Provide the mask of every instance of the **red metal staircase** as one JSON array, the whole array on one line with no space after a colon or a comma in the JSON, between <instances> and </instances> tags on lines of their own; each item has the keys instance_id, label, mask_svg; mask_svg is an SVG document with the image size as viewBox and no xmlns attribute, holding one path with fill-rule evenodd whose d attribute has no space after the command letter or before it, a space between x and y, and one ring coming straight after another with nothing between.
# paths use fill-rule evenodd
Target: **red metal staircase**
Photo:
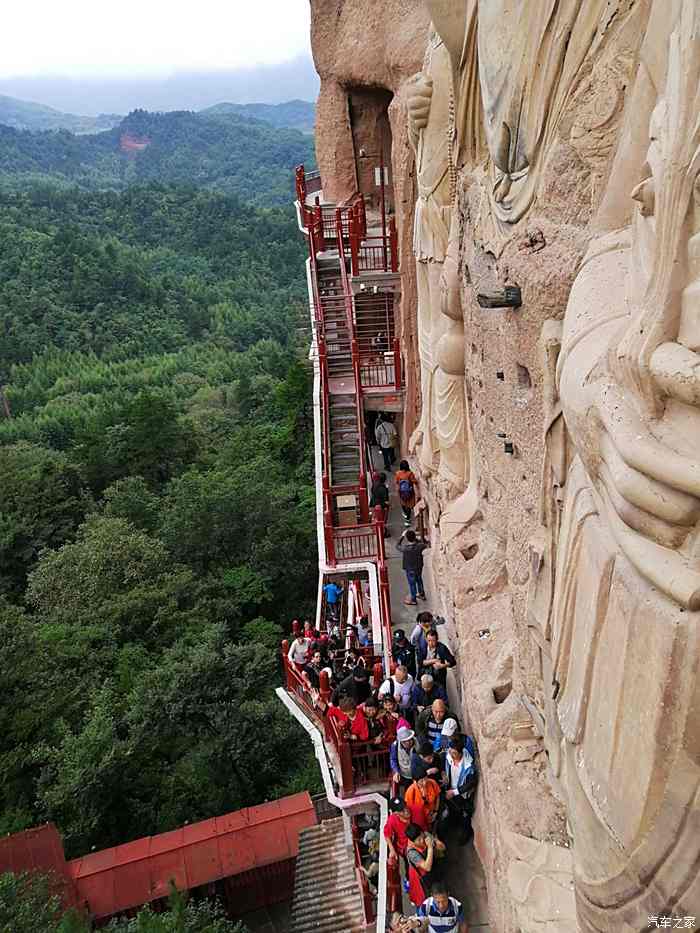
<instances>
[{"instance_id":1,"label":"red metal staircase","mask_svg":"<svg viewBox=\"0 0 700 933\"><path fill-rule=\"evenodd\" d=\"M297 208L301 226L309 241L309 271L315 354L317 361L318 393L314 396L321 416L316 425L321 452L319 465L323 515L322 580L336 575L350 581L356 618L369 610L363 605L362 584L374 586L372 622L375 643L362 650L376 686L393 670L391 612L384 537L384 513L378 506L371 516L368 501L368 462L364 415L364 394L402 390L402 366L394 322L394 291L399 270L396 225L383 219L381 236L368 236L364 199L360 194L341 206L323 204L312 194L322 191L319 177L307 176L300 165L296 173ZM320 690L315 692L287 656L288 642L282 644L285 681L284 701L322 743L338 801L368 799L385 789L389 771L388 748L367 743L351 743L333 719L320 715L318 705L328 701L330 694L328 675L322 672ZM304 872L297 873L300 896L295 912L295 930L312 920L300 893L308 888ZM388 903L396 905L401 898L395 866L386 874ZM332 920L328 930L355 930L357 898L351 897L355 905L347 918ZM365 908L371 900L362 872L356 878ZM309 879L318 879L323 860L310 857ZM318 617L324 627L323 595ZM344 867L342 877L349 882L350 876Z\"/></svg>"}]
</instances>

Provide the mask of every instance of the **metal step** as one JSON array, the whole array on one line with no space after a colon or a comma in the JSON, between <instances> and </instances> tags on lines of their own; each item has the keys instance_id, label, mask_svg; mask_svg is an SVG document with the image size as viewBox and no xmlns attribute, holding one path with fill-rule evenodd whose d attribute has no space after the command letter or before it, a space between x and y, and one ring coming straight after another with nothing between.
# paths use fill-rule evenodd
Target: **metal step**
<instances>
[{"instance_id":1,"label":"metal step","mask_svg":"<svg viewBox=\"0 0 700 933\"><path fill-rule=\"evenodd\" d=\"M324 822L301 832L299 838L299 852L296 864L294 895L292 905L289 933L364 933L365 927L361 894L356 878L354 860L352 849L345 845L342 817Z\"/></svg>"}]
</instances>

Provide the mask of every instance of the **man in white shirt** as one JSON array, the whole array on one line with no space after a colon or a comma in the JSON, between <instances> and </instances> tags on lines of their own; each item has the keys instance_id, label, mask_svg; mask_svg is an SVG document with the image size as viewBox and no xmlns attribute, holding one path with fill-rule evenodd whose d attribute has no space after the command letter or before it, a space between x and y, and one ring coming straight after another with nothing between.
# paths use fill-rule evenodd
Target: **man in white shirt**
<instances>
[{"instance_id":1,"label":"man in white shirt","mask_svg":"<svg viewBox=\"0 0 700 933\"><path fill-rule=\"evenodd\" d=\"M381 449L384 461L384 467L388 472L391 468L396 459L394 448L398 437L396 429L393 423L389 419L382 420L378 417L375 427L375 436L377 443Z\"/></svg>"},{"instance_id":2,"label":"man in white shirt","mask_svg":"<svg viewBox=\"0 0 700 933\"><path fill-rule=\"evenodd\" d=\"M308 654L311 644L311 639L307 638L300 634L291 643L288 653L288 659L290 663L294 663L300 671L306 663Z\"/></svg>"},{"instance_id":3,"label":"man in white shirt","mask_svg":"<svg viewBox=\"0 0 700 933\"><path fill-rule=\"evenodd\" d=\"M379 698L388 694L395 696L400 712L406 713L412 711L412 697L414 681L405 665L397 665L394 674L388 679L383 682L379 689Z\"/></svg>"}]
</instances>

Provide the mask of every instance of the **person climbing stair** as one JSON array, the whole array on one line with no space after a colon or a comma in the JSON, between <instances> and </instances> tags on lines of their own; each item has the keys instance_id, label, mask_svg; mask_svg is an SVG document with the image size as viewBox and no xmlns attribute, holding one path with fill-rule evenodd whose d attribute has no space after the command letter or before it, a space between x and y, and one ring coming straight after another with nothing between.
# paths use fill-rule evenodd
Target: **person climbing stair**
<instances>
[{"instance_id":1,"label":"person climbing stair","mask_svg":"<svg viewBox=\"0 0 700 933\"><path fill-rule=\"evenodd\" d=\"M426 600L426 595L422 577L423 569L423 551L431 545L423 539L418 540L414 530L406 529L397 543L397 548L402 554L402 567L406 575L409 587L410 595L403 600L406 605L417 605L417 599Z\"/></svg>"}]
</instances>

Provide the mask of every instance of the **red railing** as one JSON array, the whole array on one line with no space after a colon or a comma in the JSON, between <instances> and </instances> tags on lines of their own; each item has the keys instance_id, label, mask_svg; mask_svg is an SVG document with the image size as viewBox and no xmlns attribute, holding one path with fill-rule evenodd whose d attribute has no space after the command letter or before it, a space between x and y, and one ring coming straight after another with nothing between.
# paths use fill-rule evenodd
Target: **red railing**
<instances>
[{"instance_id":1,"label":"red railing","mask_svg":"<svg viewBox=\"0 0 700 933\"><path fill-rule=\"evenodd\" d=\"M360 514L364 522L369 520L369 513L367 483L367 469L365 435L364 412L362 398L362 385L360 369L359 347L356 334L353 310L353 299L348 277L345 256L345 241L342 236L338 243L340 269L348 328L351 344L352 361L355 389L355 396L360 454L359 494L360 500ZM345 209L336 209L336 224L339 229L343 229L343 217L348 217L348 228L351 217L356 226L355 206L351 205Z\"/></svg>"},{"instance_id":2,"label":"red railing","mask_svg":"<svg viewBox=\"0 0 700 933\"><path fill-rule=\"evenodd\" d=\"M393 363L374 366L366 359L362 362L355 326L352 295L346 262L346 243L352 251L352 239L366 236L366 219L364 198L357 194L349 203L341 207L317 205L307 213L313 298L319 352L322 429L322 453L323 463L322 482L325 548L327 564L334 566L339 562L370 560L377 562L380 588L380 607L387 648L391 645L391 618L388 579L384 549L384 517L380 508L370 524L367 484L367 460L362 391L367 385L385 387L393 386L399 388L401 384L401 362L398 341L393 339ZM321 250L331 221L334 233L342 232L337 244L344 305L352 355L360 465L357 487L331 487L329 466L331 462L329 384L324 329L323 300L319 294L316 253ZM338 528L332 498L340 494L353 494L357 491L361 523L354 526ZM304 167L298 167L296 175L297 197L305 200L309 192ZM396 240L396 229L392 218L389 224L389 241Z\"/></svg>"},{"instance_id":3,"label":"red railing","mask_svg":"<svg viewBox=\"0 0 700 933\"><path fill-rule=\"evenodd\" d=\"M285 639L281 645L282 661L286 688L304 708L307 715L316 722L323 733L326 744L334 749L339 770L338 781L340 796L344 798L352 797L359 787L384 781L389 775L389 748L385 745L377 745L367 742L351 742L337 719L322 714L320 707L328 704L331 693L327 672L320 675L320 687L317 692L312 690L300 671L288 658L289 642ZM383 678L381 663L375 660L373 667L373 687L378 688Z\"/></svg>"},{"instance_id":4,"label":"red railing","mask_svg":"<svg viewBox=\"0 0 700 933\"><path fill-rule=\"evenodd\" d=\"M305 174L306 190L307 194L313 194L322 190L322 183L320 171L312 171Z\"/></svg>"},{"instance_id":5,"label":"red railing","mask_svg":"<svg viewBox=\"0 0 700 933\"><path fill-rule=\"evenodd\" d=\"M378 554L376 530L373 525L367 524L351 527L334 529L334 547L336 562L345 561L359 561L376 558Z\"/></svg>"},{"instance_id":6,"label":"red railing","mask_svg":"<svg viewBox=\"0 0 700 933\"><path fill-rule=\"evenodd\" d=\"M358 276L364 272L387 272L398 273L398 235L395 221L393 217L389 219L388 232L380 236L366 237L366 219L361 222L356 209L352 215L349 227L349 240L351 271L353 276Z\"/></svg>"},{"instance_id":7,"label":"red railing","mask_svg":"<svg viewBox=\"0 0 700 933\"><path fill-rule=\"evenodd\" d=\"M391 388L399 391L402 386L402 367L399 340L394 337L392 351L379 353L375 352L360 353L360 377L363 388Z\"/></svg>"},{"instance_id":8,"label":"red railing","mask_svg":"<svg viewBox=\"0 0 700 933\"><path fill-rule=\"evenodd\" d=\"M358 885L361 891L365 924L369 926L374 923L376 912L376 907L372 893L370 889L368 880L362 868L362 855L360 846L361 836L356 817L352 817L351 822L355 866Z\"/></svg>"}]
</instances>

